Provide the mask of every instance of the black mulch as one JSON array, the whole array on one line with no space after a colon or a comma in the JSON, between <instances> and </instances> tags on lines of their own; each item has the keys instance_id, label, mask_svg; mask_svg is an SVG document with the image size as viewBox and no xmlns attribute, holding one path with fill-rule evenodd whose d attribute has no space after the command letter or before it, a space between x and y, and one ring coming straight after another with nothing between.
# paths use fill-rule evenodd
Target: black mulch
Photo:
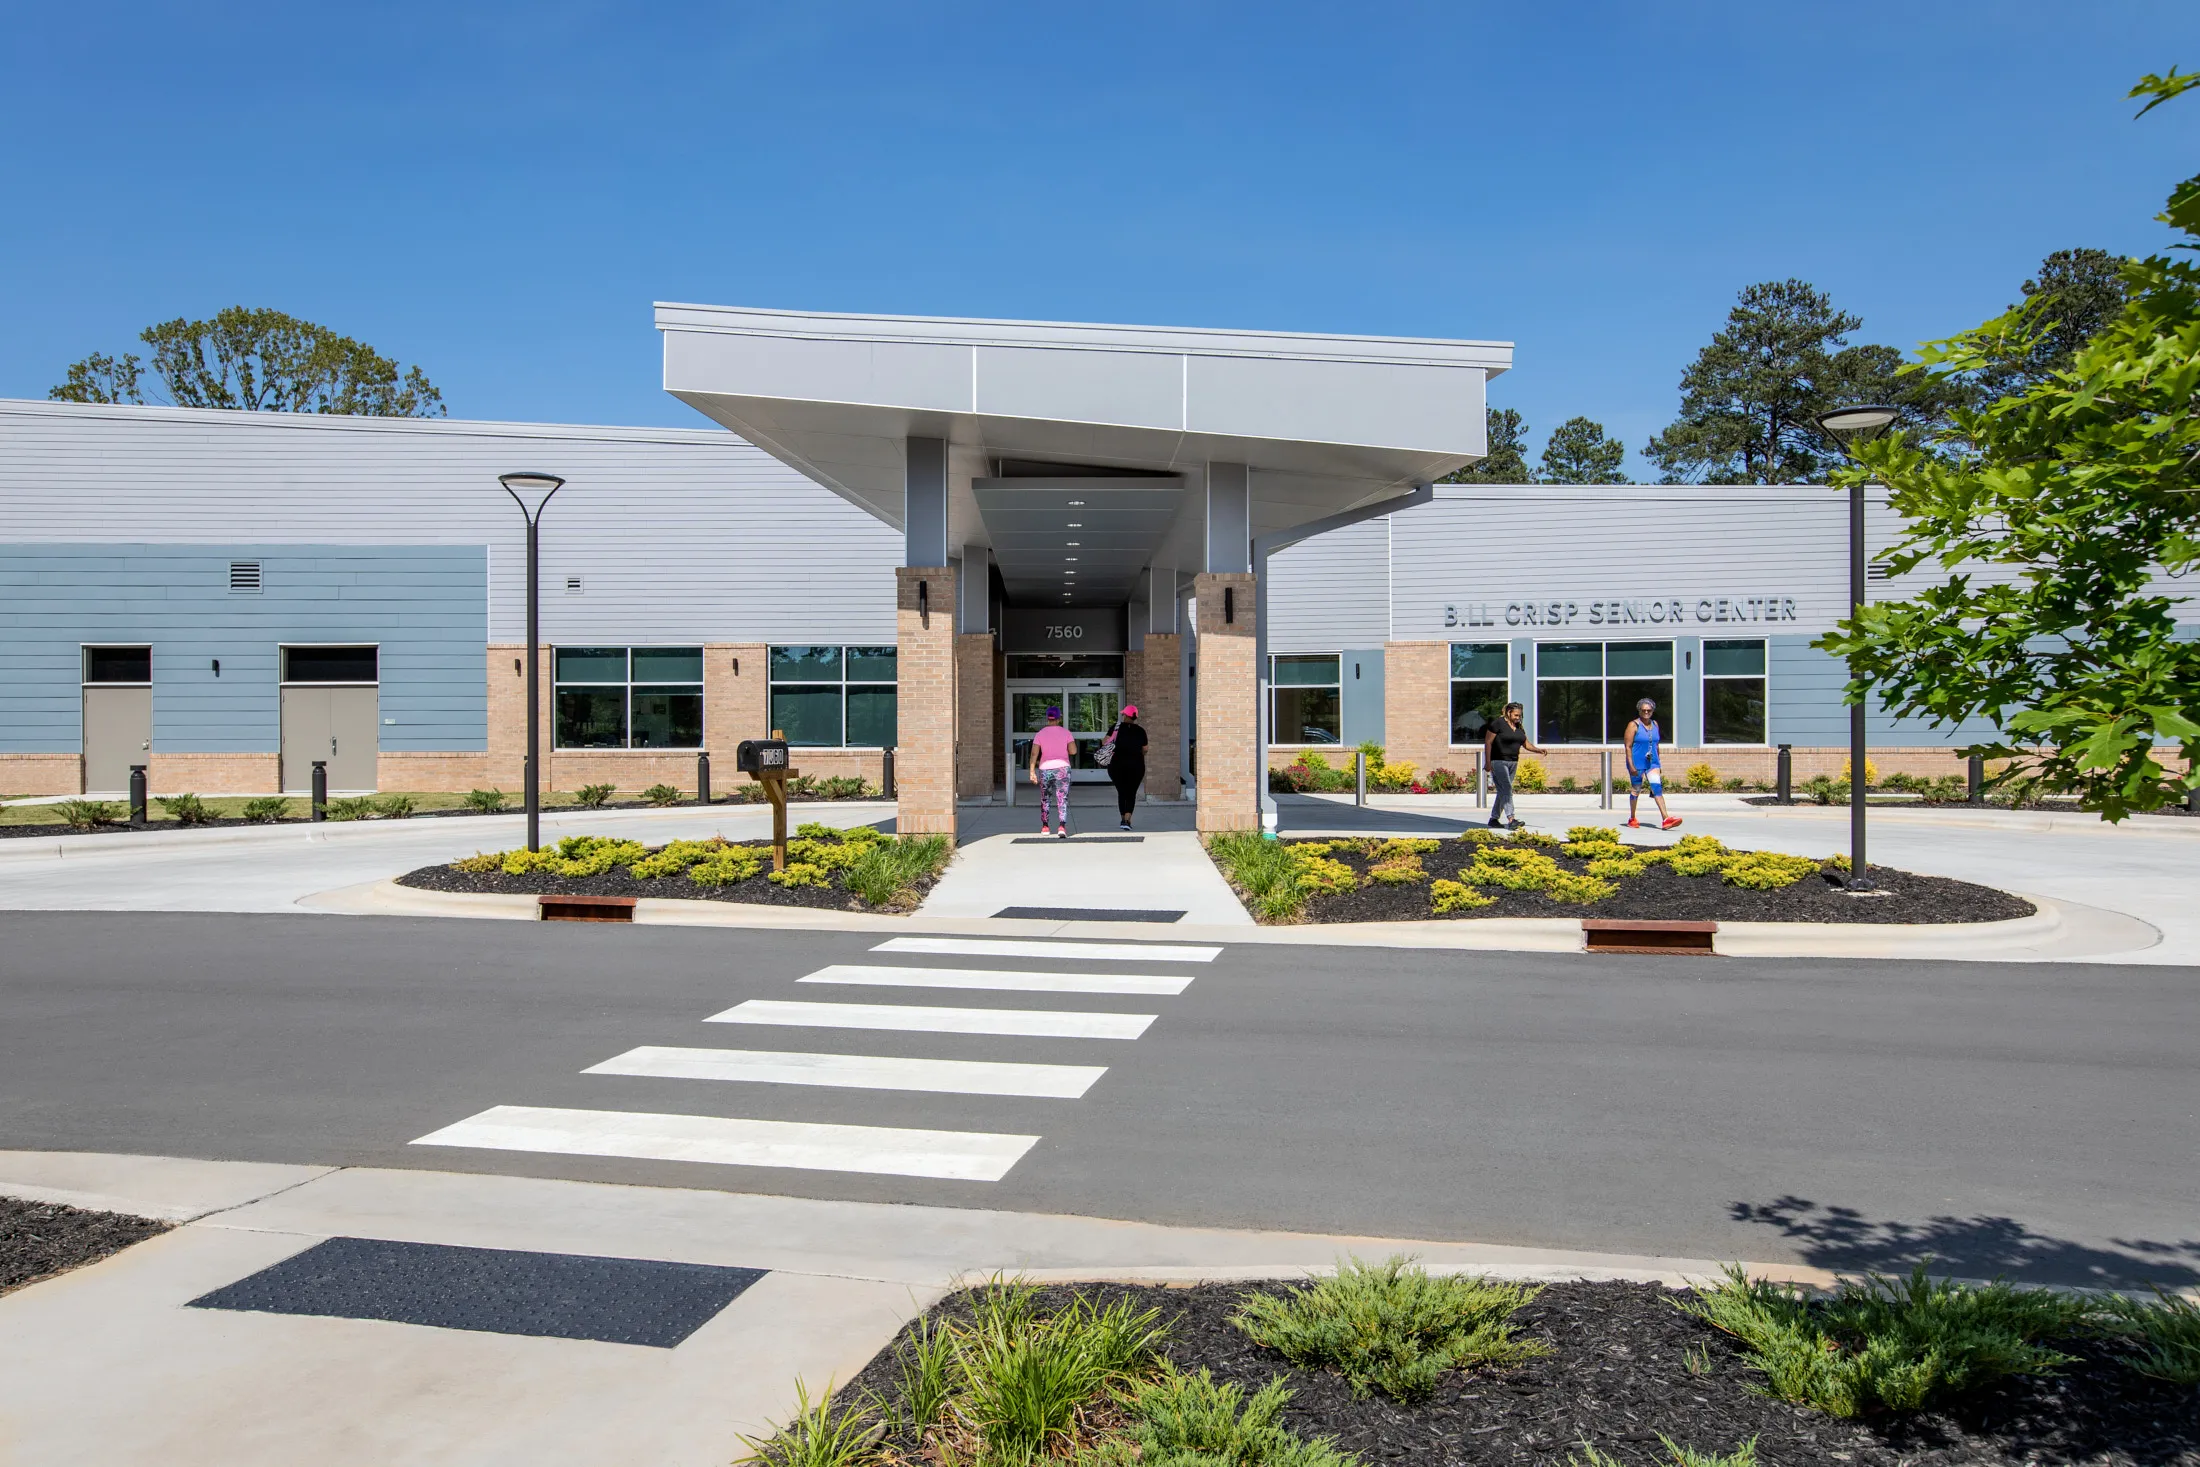
<instances>
[{"instance_id":1,"label":"black mulch","mask_svg":"<svg viewBox=\"0 0 2200 1467\"><path fill-rule=\"evenodd\" d=\"M461 872L445 864L420 868L397 878L399 885L444 892L538 895L590 895L701 900L861 911L881 911L837 884L842 873L833 872L834 887L785 887L767 880L769 843L742 842L767 853L765 868L750 879L724 886L705 886L689 879L685 872L651 879L636 879L623 867L594 877L574 878L539 872L515 876L501 872L479 873ZM921 877L912 887L920 895L929 891L938 877Z\"/></svg>"},{"instance_id":2,"label":"black mulch","mask_svg":"<svg viewBox=\"0 0 2200 1467\"><path fill-rule=\"evenodd\" d=\"M1717 874L1691 878L1656 864L1639 876L1619 878L1615 895L1589 905L1561 903L1542 893L1485 888L1496 904L1443 916L1460 918L1539 917L1900 924L1988 922L2023 917L2035 911L2031 903L2009 894L1969 883L1873 866L1872 877L1890 896L1864 897L1849 895L1830 874L1812 875L1789 887L1762 891L1728 885ZM1367 882L1351 892L1316 895L1305 908L1305 920L1320 923L1435 919L1428 882L1391 885ZM1431 879L1452 879L1473 860L1474 844L1451 838L1420 860ZM1342 844L1331 843L1331 855L1365 878L1371 862ZM1568 871L1585 871L1586 864L1553 848L1543 850Z\"/></svg>"},{"instance_id":3,"label":"black mulch","mask_svg":"<svg viewBox=\"0 0 2200 1467\"><path fill-rule=\"evenodd\" d=\"M1970 1464L2106 1464L2154 1467L2200 1463L2200 1408L2192 1393L2146 1381L2084 1343L2060 1347L2082 1359L2059 1378L2015 1381L1980 1392L1953 1410L1847 1422L1766 1397L1754 1389L1762 1380L1724 1336L1670 1307L1675 1294L1653 1284L1573 1283L1549 1286L1517 1316L1523 1333L1551 1345L1552 1354L1515 1367L1453 1377L1423 1401L1404 1407L1379 1396L1356 1400L1340 1377L1297 1368L1232 1327L1227 1319L1248 1287L1280 1291L1281 1285L1201 1285L1193 1288L1086 1286L1101 1301L1127 1295L1160 1309L1171 1330L1166 1352L1179 1369L1209 1368L1218 1379L1256 1388L1280 1374L1293 1392L1286 1423L1303 1436L1327 1436L1372 1464L1562 1464L1585 1440L1637 1467L1667 1462L1659 1433L1696 1450L1726 1453L1754 1436L1765 1467L1966 1467ZM896 1398L894 1352L889 1347L852 1380L846 1399L871 1391ZM1065 1302L1069 1289L1047 1290L1050 1305ZM959 1314L963 1301L952 1297L938 1309Z\"/></svg>"},{"instance_id":4,"label":"black mulch","mask_svg":"<svg viewBox=\"0 0 2200 1467\"><path fill-rule=\"evenodd\" d=\"M91 1263L170 1228L166 1222L55 1204L0 1198L0 1293Z\"/></svg>"}]
</instances>

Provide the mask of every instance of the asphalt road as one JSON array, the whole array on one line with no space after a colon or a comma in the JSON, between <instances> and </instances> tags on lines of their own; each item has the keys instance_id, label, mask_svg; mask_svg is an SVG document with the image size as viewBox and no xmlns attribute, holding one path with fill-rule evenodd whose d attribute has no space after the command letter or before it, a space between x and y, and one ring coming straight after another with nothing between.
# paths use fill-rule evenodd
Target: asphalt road
<instances>
[{"instance_id":1,"label":"asphalt road","mask_svg":"<svg viewBox=\"0 0 2200 1467\"><path fill-rule=\"evenodd\" d=\"M456 1169L1225 1225L1891 1268L1930 1254L1940 1269L2051 1280L2200 1283L2200 977L2188 968L1455 954L1352 948L1232 946L1176 997L1142 997L794 986L825 963L1062 968L1033 960L874 955L870 936L267 915L13 912L0 918L0 1148L114 1151L229 1159ZM1042 1135L1003 1181L983 1183L407 1146L417 1137L496 1105L590 1108ZM1027 1098L587 1075L581 1070L639 1044L1109 1066L1083 1099ZM1153 1013L1158 1020L1136 1041L748 1027L700 1022L748 998Z\"/></svg>"}]
</instances>

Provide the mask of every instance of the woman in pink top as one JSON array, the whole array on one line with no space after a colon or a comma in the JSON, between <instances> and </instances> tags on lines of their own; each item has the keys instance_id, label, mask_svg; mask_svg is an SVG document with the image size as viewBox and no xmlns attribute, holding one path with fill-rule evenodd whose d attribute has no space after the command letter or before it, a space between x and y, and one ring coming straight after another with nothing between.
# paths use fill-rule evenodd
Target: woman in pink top
<instances>
[{"instance_id":1,"label":"woman in pink top","mask_svg":"<svg viewBox=\"0 0 2200 1467\"><path fill-rule=\"evenodd\" d=\"M1046 712L1046 725L1035 733L1031 743L1030 772L1033 782L1040 786L1041 834L1049 834L1048 813L1050 801L1059 802L1059 837L1069 837L1068 822L1069 794L1074 737L1061 723L1060 707L1049 707Z\"/></svg>"}]
</instances>

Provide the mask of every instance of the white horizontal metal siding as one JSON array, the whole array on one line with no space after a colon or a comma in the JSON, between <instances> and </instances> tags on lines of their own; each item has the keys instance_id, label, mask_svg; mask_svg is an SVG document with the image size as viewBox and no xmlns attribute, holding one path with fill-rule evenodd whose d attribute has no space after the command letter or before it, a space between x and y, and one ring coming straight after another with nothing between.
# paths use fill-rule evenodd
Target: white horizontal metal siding
<instances>
[{"instance_id":1,"label":"white horizontal metal siding","mask_svg":"<svg viewBox=\"0 0 2200 1467\"><path fill-rule=\"evenodd\" d=\"M886 641L894 636L893 575L901 540L894 531L729 433L316 418L0 402L0 517L12 542L272 542L486 545L489 549L491 641L517 641L524 633L524 528L496 475L522 468L554 472L568 479L542 520L545 640L631 643L796 639ZM582 594L564 594L566 577L581 577Z\"/></svg>"},{"instance_id":2,"label":"white horizontal metal siding","mask_svg":"<svg viewBox=\"0 0 2200 1467\"><path fill-rule=\"evenodd\" d=\"M1330 652L1345 647L1381 647L1388 637L1389 536L1385 521L1379 518L1331 531L1282 550L1270 558L1269 645L1274 652Z\"/></svg>"}]
</instances>

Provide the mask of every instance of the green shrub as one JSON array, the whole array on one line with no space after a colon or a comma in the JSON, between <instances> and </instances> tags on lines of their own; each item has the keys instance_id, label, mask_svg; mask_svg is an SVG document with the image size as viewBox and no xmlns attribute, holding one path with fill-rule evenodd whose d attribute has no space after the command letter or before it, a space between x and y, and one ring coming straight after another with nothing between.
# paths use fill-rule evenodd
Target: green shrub
<instances>
[{"instance_id":1,"label":"green shrub","mask_svg":"<svg viewBox=\"0 0 2200 1467\"><path fill-rule=\"evenodd\" d=\"M963 1388L955 1409L978 1430L988 1462L1028 1464L1070 1443L1081 1425L1086 1405L1111 1388L1125 1385L1150 1368L1163 1334L1157 1309L1136 1310L1126 1298L1102 1310L1081 1295L1053 1316L1038 1316L1028 1285L994 1283L975 1300L973 1320L957 1341Z\"/></svg>"},{"instance_id":2,"label":"green shrub","mask_svg":"<svg viewBox=\"0 0 2200 1467\"><path fill-rule=\"evenodd\" d=\"M196 793L180 793L172 796L158 798L158 803L166 814L177 823L183 825L196 825L208 823L214 818L213 813Z\"/></svg>"},{"instance_id":3,"label":"green shrub","mask_svg":"<svg viewBox=\"0 0 2200 1467\"><path fill-rule=\"evenodd\" d=\"M817 777L808 775L798 775L785 782L787 793L792 796L814 796L818 793L819 785Z\"/></svg>"},{"instance_id":4,"label":"green shrub","mask_svg":"<svg viewBox=\"0 0 2200 1467\"><path fill-rule=\"evenodd\" d=\"M1424 778L1424 785L1433 793L1454 793L1466 790L1469 786L1465 778L1445 768L1437 767L1428 771Z\"/></svg>"},{"instance_id":5,"label":"green shrub","mask_svg":"<svg viewBox=\"0 0 2200 1467\"><path fill-rule=\"evenodd\" d=\"M1873 1276L1861 1284L1846 1284L1829 1300L1812 1303L1796 1288L1750 1279L1739 1267L1729 1267L1726 1283L1675 1306L1738 1339L1774 1395L1841 1417L1855 1417L1874 1410L1917 1411L2007 1377L2050 1375L2072 1359L2040 1342L2092 1333L2102 1322L2102 1305L2086 1298L1998 1283L1976 1286L1929 1280L1921 1264L1905 1282Z\"/></svg>"},{"instance_id":6,"label":"green shrub","mask_svg":"<svg viewBox=\"0 0 2200 1467\"><path fill-rule=\"evenodd\" d=\"M799 823L794 834L799 838L832 842L841 839L841 831L837 828L818 821L808 821Z\"/></svg>"},{"instance_id":7,"label":"green shrub","mask_svg":"<svg viewBox=\"0 0 2200 1467\"><path fill-rule=\"evenodd\" d=\"M1737 853L1730 851L1715 836L1683 836L1667 853L1667 861L1678 874L1692 877L1718 874Z\"/></svg>"},{"instance_id":8,"label":"green shrub","mask_svg":"<svg viewBox=\"0 0 2200 1467\"><path fill-rule=\"evenodd\" d=\"M1441 841L1431 838L1392 838L1381 842L1375 850L1366 854L1380 855L1384 859L1432 854L1440 849Z\"/></svg>"},{"instance_id":9,"label":"green shrub","mask_svg":"<svg viewBox=\"0 0 2200 1467\"><path fill-rule=\"evenodd\" d=\"M1392 885L1414 884L1427 880L1428 876L1418 856L1407 854L1393 857L1373 864L1368 871L1369 879L1379 884Z\"/></svg>"},{"instance_id":10,"label":"green shrub","mask_svg":"<svg viewBox=\"0 0 2200 1467\"><path fill-rule=\"evenodd\" d=\"M1711 764L1699 762L1690 766L1685 772L1685 789L1699 792L1714 791L1720 788L1720 778L1715 768Z\"/></svg>"},{"instance_id":11,"label":"green shrub","mask_svg":"<svg viewBox=\"0 0 2200 1467\"><path fill-rule=\"evenodd\" d=\"M900 1396L900 1418L911 1433L920 1433L939 1422L958 1387L956 1333L944 1321L921 1315L895 1354Z\"/></svg>"},{"instance_id":12,"label":"green shrub","mask_svg":"<svg viewBox=\"0 0 2200 1467\"><path fill-rule=\"evenodd\" d=\"M508 798L500 789L472 789L463 799L467 808L483 813L497 813L505 808Z\"/></svg>"},{"instance_id":13,"label":"green shrub","mask_svg":"<svg viewBox=\"0 0 2200 1467\"><path fill-rule=\"evenodd\" d=\"M2140 1374L2178 1387L2200 1387L2200 1303L2156 1289L2156 1300L2149 1302L2114 1296L2106 1301L2119 1330L2130 1342L2130 1352L2124 1357L2126 1365Z\"/></svg>"},{"instance_id":14,"label":"green shrub","mask_svg":"<svg viewBox=\"0 0 2200 1467\"><path fill-rule=\"evenodd\" d=\"M1139 1467L1357 1467L1359 1458L1339 1452L1329 1440L1303 1441L1280 1423L1281 1412L1292 1395L1279 1377L1248 1397L1240 1384L1217 1384L1207 1369L1185 1375L1166 1361L1158 1378L1133 1382L1114 1397L1133 1417L1127 1442L1109 1442L1090 1458L1091 1467L1115 1467L1135 1463Z\"/></svg>"},{"instance_id":15,"label":"green shrub","mask_svg":"<svg viewBox=\"0 0 2200 1467\"><path fill-rule=\"evenodd\" d=\"M917 882L938 873L952 856L952 845L944 835L916 836L889 840L862 826L871 838L850 841L841 848L857 852L855 860L845 868L844 885L874 908L915 906Z\"/></svg>"},{"instance_id":16,"label":"green shrub","mask_svg":"<svg viewBox=\"0 0 2200 1467\"><path fill-rule=\"evenodd\" d=\"M1279 923L1296 919L1311 894L1298 886L1299 862L1293 847L1283 842L1266 840L1258 832L1221 833L1208 839L1208 851L1228 881L1241 892L1256 919Z\"/></svg>"},{"instance_id":17,"label":"green shrub","mask_svg":"<svg viewBox=\"0 0 2200 1467\"><path fill-rule=\"evenodd\" d=\"M371 797L360 796L331 799L324 807L325 819L332 821L357 821L372 818L377 812L376 801Z\"/></svg>"},{"instance_id":18,"label":"green shrub","mask_svg":"<svg viewBox=\"0 0 2200 1467\"><path fill-rule=\"evenodd\" d=\"M123 807L113 802L82 799L60 801L53 809L66 825L75 830L91 830L101 826L121 823L126 817Z\"/></svg>"},{"instance_id":19,"label":"green shrub","mask_svg":"<svg viewBox=\"0 0 2200 1467\"><path fill-rule=\"evenodd\" d=\"M1473 863L1461 873L1460 881L1470 886L1497 886L1513 890L1541 892L1558 901L1571 904L1588 904L1610 897L1617 888L1598 877L1567 872L1551 857L1533 849L1491 844L1479 847Z\"/></svg>"},{"instance_id":20,"label":"green shrub","mask_svg":"<svg viewBox=\"0 0 2200 1467\"><path fill-rule=\"evenodd\" d=\"M830 1387L813 1406L804 1383L797 1381L798 1410L789 1422L766 1439L738 1436L751 1454L738 1460L739 1464L756 1464L760 1467L863 1467L878 1460L877 1444L882 1433L880 1425L870 1420L862 1401L850 1401L835 1407Z\"/></svg>"},{"instance_id":21,"label":"green shrub","mask_svg":"<svg viewBox=\"0 0 2200 1467\"><path fill-rule=\"evenodd\" d=\"M291 801L279 796L256 797L243 805L242 816L247 822L268 823L279 821L286 817Z\"/></svg>"},{"instance_id":22,"label":"green shrub","mask_svg":"<svg viewBox=\"0 0 2200 1467\"><path fill-rule=\"evenodd\" d=\"M561 839L556 846L531 851L523 848L505 854L502 868L506 874L517 875L539 872L570 878L582 878L605 874L617 866L630 864L646 858L648 849L639 842L598 836L574 836Z\"/></svg>"},{"instance_id":23,"label":"green shrub","mask_svg":"<svg viewBox=\"0 0 2200 1467\"><path fill-rule=\"evenodd\" d=\"M392 794L379 797L373 803L375 812L384 819L404 819L412 817L416 811L416 803L409 796L402 794Z\"/></svg>"},{"instance_id":24,"label":"green shrub","mask_svg":"<svg viewBox=\"0 0 2200 1467\"><path fill-rule=\"evenodd\" d=\"M714 837L706 840L674 840L644 858L629 863L629 873L637 879L650 880L678 874L725 851L728 845L722 838Z\"/></svg>"},{"instance_id":25,"label":"green shrub","mask_svg":"<svg viewBox=\"0 0 2200 1467\"><path fill-rule=\"evenodd\" d=\"M1820 864L1812 859L1762 851L1738 853L1719 868L1724 883L1748 889L1765 890L1786 888L1819 871Z\"/></svg>"},{"instance_id":26,"label":"green shrub","mask_svg":"<svg viewBox=\"0 0 2200 1467\"><path fill-rule=\"evenodd\" d=\"M1621 843L1619 832L1611 827L1585 825L1568 827L1565 840L1572 845L1589 845L1600 844L1618 847ZM1568 854L1577 854L1569 848Z\"/></svg>"},{"instance_id":27,"label":"green shrub","mask_svg":"<svg viewBox=\"0 0 2200 1467\"><path fill-rule=\"evenodd\" d=\"M1666 1447L1668 1467L1758 1467L1755 1437L1751 1437L1728 1454L1711 1453L1684 1446L1659 1432L1658 1439ZM1568 1457L1569 1467L1627 1467L1620 1459L1584 1441L1577 1452Z\"/></svg>"},{"instance_id":28,"label":"green shrub","mask_svg":"<svg viewBox=\"0 0 2200 1467\"><path fill-rule=\"evenodd\" d=\"M1287 847L1297 865L1296 884L1302 891L1312 894L1348 892L1357 888L1359 881L1357 874L1345 863L1325 855L1310 854L1307 845Z\"/></svg>"},{"instance_id":29,"label":"green shrub","mask_svg":"<svg viewBox=\"0 0 2200 1467\"><path fill-rule=\"evenodd\" d=\"M761 851L749 847L728 845L714 854L694 863L687 868L688 879L695 884L706 886L727 886L751 879L763 869L765 858Z\"/></svg>"},{"instance_id":30,"label":"green shrub","mask_svg":"<svg viewBox=\"0 0 2200 1467\"><path fill-rule=\"evenodd\" d=\"M1562 776L1557 786L1561 792L1570 793L1578 792L1580 788L1579 780L1573 775Z\"/></svg>"},{"instance_id":31,"label":"green shrub","mask_svg":"<svg viewBox=\"0 0 2200 1467\"><path fill-rule=\"evenodd\" d=\"M1537 793L1545 791L1549 783L1547 769L1541 760L1532 756L1523 758L1518 763L1514 779L1514 788L1520 792Z\"/></svg>"},{"instance_id":32,"label":"green shrub","mask_svg":"<svg viewBox=\"0 0 2200 1467\"><path fill-rule=\"evenodd\" d=\"M471 874L485 874L502 871L507 853L502 852L478 853L472 856L451 862L450 869Z\"/></svg>"},{"instance_id":33,"label":"green shrub","mask_svg":"<svg viewBox=\"0 0 2200 1467\"><path fill-rule=\"evenodd\" d=\"M1548 1352L1540 1343L1514 1337L1512 1316L1540 1290L1464 1276L1433 1277L1407 1257L1395 1256L1378 1266L1348 1258L1334 1275L1282 1294L1248 1293L1231 1321L1256 1341L1304 1367L1332 1369L1341 1374L1358 1397L1378 1391L1402 1402L1427 1394L1446 1371L1512 1363Z\"/></svg>"},{"instance_id":34,"label":"green shrub","mask_svg":"<svg viewBox=\"0 0 2200 1467\"><path fill-rule=\"evenodd\" d=\"M646 788L642 793L643 798L652 805L662 807L679 803L682 793L676 788L668 784L659 783Z\"/></svg>"},{"instance_id":35,"label":"green shrub","mask_svg":"<svg viewBox=\"0 0 2200 1467\"><path fill-rule=\"evenodd\" d=\"M1558 848L1562 843L1558 838L1542 832L1527 830L1513 832L1510 843L1521 847L1546 850Z\"/></svg>"},{"instance_id":36,"label":"green shrub","mask_svg":"<svg viewBox=\"0 0 2200 1467\"><path fill-rule=\"evenodd\" d=\"M594 783L584 785L577 790L575 795L576 803L585 808L601 808L607 805L616 790L616 786L608 783Z\"/></svg>"},{"instance_id":37,"label":"green shrub","mask_svg":"<svg viewBox=\"0 0 2200 1467\"><path fill-rule=\"evenodd\" d=\"M767 880L772 883L784 887L828 888L832 885L830 868L813 863L790 859L784 870L768 873Z\"/></svg>"},{"instance_id":38,"label":"green shrub","mask_svg":"<svg viewBox=\"0 0 2200 1467\"><path fill-rule=\"evenodd\" d=\"M1440 915L1494 905L1496 899L1456 881L1440 878L1431 884L1431 903L1433 912Z\"/></svg>"},{"instance_id":39,"label":"green shrub","mask_svg":"<svg viewBox=\"0 0 2200 1467\"><path fill-rule=\"evenodd\" d=\"M1966 799L1968 791L1966 777L1949 774L1934 778L1926 791L1927 798L1941 802L1957 802Z\"/></svg>"},{"instance_id":40,"label":"green shrub","mask_svg":"<svg viewBox=\"0 0 2200 1467\"><path fill-rule=\"evenodd\" d=\"M1647 855L1622 852L1619 847L1608 847L1609 854L1593 853L1587 861L1585 872L1591 878L1606 881L1635 877L1644 873L1653 862Z\"/></svg>"},{"instance_id":41,"label":"green shrub","mask_svg":"<svg viewBox=\"0 0 2200 1467\"><path fill-rule=\"evenodd\" d=\"M825 799L852 799L864 797L868 788L862 777L853 775L827 777L819 782L818 793Z\"/></svg>"}]
</instances>

